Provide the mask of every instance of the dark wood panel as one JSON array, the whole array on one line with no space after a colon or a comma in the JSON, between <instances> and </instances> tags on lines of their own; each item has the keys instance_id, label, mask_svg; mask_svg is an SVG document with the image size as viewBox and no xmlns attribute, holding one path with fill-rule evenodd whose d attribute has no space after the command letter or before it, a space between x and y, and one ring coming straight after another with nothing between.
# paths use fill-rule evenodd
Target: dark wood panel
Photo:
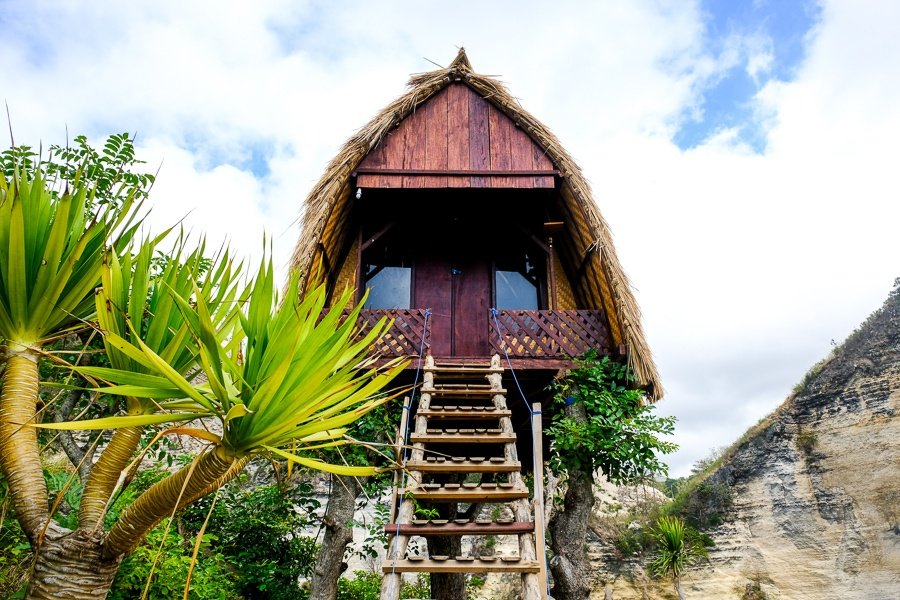
<instances>
[{"instance_id":1,"label":"dark wood panel","mask_svg":"<svg viewBox=\"0 0 900 600\"><path fill-rule=\"evenodd\" d=\"M533 144L529 136L518 127L513 125L510 131L510 168L513 170L532 170L534 157ZM512 186L519 188L530 188L534 187L534 178L516 178L512 180Z\"/></svg>"},{"instance_id":2,"label":"dark wood panel","mask_svg":"<svg viewBox=\"0 0 900 600\"><path fill-rule=\"evenodd\" d=\"M396 187L421 188L466 187L527 188L533 187L552 188L556 180L550 173L555 173L552 162L528 134L516 126L511 119L463 83L454 83L440 91L405 118L359 165L357 183L365 187ZM522 171L521 176L511 176L510 171ZM391 172L373 172L377 169Z\"/></svg>"},{"instance_id":3,"label":"dark wood panel","mask_svg":"<svg viewBox=\"0 0 900 600\"><path fill-rule=\"evenodd\" d=\"M536 170L552 170L556 168L547 156L545 151L536 144L532 144L533 166ZM554 187L554 178L545 176L536 176L534 179L534 188L550 188Z\"/></svg>"},{"instance_id":4,"label":"dark wood panel","mask_svg":"<svg viewBox=\"0 0 900 600\"><path fill-rule=\"evenodd\" d=\"M489 148L491 169L508 170L512 168L511 161L511 131L513 124L500 110L490 104L489 109L489 126L490 144ZM491 187L514 187L514 180L506 177L496 177L491 179Z\"/></svg>"},{"instance_id":5,"label":"dark wood panel","mask_svg":"<svg viewBox=\"0 0 900 600\"><path fill-rule=\"evenodd\" d=\"M447 166L449 170L468 170L470 166L469 109L469 96L471 92L466 85L460 83L450 84L447 90L447 98L448 130L447 141L448 161ZM471 178L467 177L448 177L448 187L471 187Z\"/></svg>"},{"instance_id":6,"label":"dark wood panel","mask_svg":"<svg viewBox=\"0 0 900 600\"><path fill-rule=\"evenodd\" d=\"M491 284L490 280L491 270L487 260L475 254L466 256L460 256L454 264L453 289L454 298L453 341L453 355L458 356L488 356L489 344L485 333L488 329Z\"/></svg>"},{"instance_id":7,"label":"dark wood panel","mask_svg":"<svg viewBox=\"0 0 900 600\"><path fill-rule=\"evenodd\" d=\"M468 92L470 168L478 170L487 170L491 169L490 156L490 132L488 120L489 104L479 97L467 87ZM485 177L472 177L471 182L472 187L489 187L489 179Z\"/></svg>"},{"instance_id":8,"label":"dark wood panel","mask_svg":"<svg viewBox=\"0 0 900 600\"><path fill-rule=\"evenodd\" d=\"M360 166L362 168L380 170L385 168L385 154L384 143L379 143L365 158ZM361 186L380 187L390 187L383 175L373 173L370 177L362 182L357 181L357 185Z\"/></svg>"},{"instance_id":9,"label":"dark wood panel","mask_svg":"<svg viewBox=\"0 0 900 600\"><path fill-rule=\"evenodd\" d=\"M451 278L449 260L433 252L425 252L416 260L415 275L415 292L414 305L418 308L430 308L432 312L429 323L431 345L430 349L432 354L436 356L449 356L451 352L451 336L452 326L451 303Z\"/></svg>"},{"instance_id":10,"label":"dark wood panel","mask_svg":"<svg viewBox=\"0 0 900 600\"><path fill-rule=\"evenodd\" d=\"M404 130L403 145L403 169L425 169L426 129L425 131L426 117L424 107L420 105L401 123ZM422 188L424 181L424 176L408 176L403 178L403 188Z\"/></svg>"},{"instance_id":11,"label":"dark wood panel","mask_svg":"<svg viewBox=\"0 0 900 600\"><path fill-rule=\"evenodd\" d=\"M403 123L387 135L380 145L383 149L385 168L402 168L403 164L404 146L403 141L405 137L406 124ZM402 181L398 178L392 178L386 177L381 180L386 188L397 188L402 187Z\"/></svg>"},{"instance_id":12,"label":"dark wood panel","mask_svg":"<svg viewBox=\"0 0 900 600\"><path fill-rule=\"evenodd\" d=\"M448 90L445 88L429 100L424 106L425 128L425 169L432 170L448 170ZM443 188L448 186L448 178L444 176L425 176L423 180L423 187L432 188Z\"/></svg>"}]
</instances>

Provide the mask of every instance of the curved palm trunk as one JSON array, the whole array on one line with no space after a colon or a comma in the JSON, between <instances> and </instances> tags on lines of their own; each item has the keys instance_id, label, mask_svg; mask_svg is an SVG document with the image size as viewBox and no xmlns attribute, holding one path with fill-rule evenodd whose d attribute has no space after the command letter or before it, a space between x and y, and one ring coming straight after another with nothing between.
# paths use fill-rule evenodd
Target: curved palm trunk
<instances>
[{"instance_id":1,"label":"curved palm trunk","mask_svg":"<svg viewBox=\"0 0 900 600\"><path fill-rule=\"evenodd\" d=\"M102 548L99 534L87 532L83 530L72 532L51 521L38 552L26 600L55 600L61 598L76 600L95 600L106 597L121 559L105 560L101 557Z\"/></svg>"},{"instance_id":2,"label":"curved palm trunk","mask_svg":"<svg viewBox=\"0 0 900 600\"><path fill-rule=\"evenodd\" d=\"M143 431L143 427L127 427L115 431L109 443L91 470L84 487L78 519L79 527L90 530L100 529L107 508L107 504L123 471L127 468L140 441Z\"/></svg>"},{"instance_id":3,"label":"curved palm trunk","mask_svg":"<svg viewBox=\"0 0 900 600\"><path fill-rule=\"evenodd\" d=\"M48 493L42 470L36 429L27 425L34 422L38 395L39 378L36 352L30 349L17 352L10 351L2 378L2 390L0 394L0 465L7 480L14 507L24 531L33 543L48 519Z\"/></svg>"},{"instance_id":4,"label":"curved palm trunk","mask_svg":"<svg viewBox=\"0 0 900 600\"><path fill-rule=\"evenodd\" d=\"M156 524L175 510L186 505L217 482L220 486L238 474L239 470L231 468L238 459L226 455L220 446L200 456L191 473L191 465L183 468L150 487L122 514L109 533L103 548L103 557L108 560L121 556L133 550Z\"/></svg>"}]
</instances>

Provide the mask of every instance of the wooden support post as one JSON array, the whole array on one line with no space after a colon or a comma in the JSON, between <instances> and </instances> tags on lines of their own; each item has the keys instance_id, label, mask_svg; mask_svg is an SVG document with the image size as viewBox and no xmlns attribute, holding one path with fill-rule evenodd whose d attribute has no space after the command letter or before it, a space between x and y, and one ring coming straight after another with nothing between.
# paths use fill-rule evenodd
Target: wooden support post
<instances>
[{"instance_id":1,"label":"wooden support post","mask_svg":"<svg viewBox=\"0 0 900 600\"><path fill-rule=\"evenodd\" d=\"M406 451L405 447L406 441L406 429L411 408L411 397L405 397L401 416L400 427L397 433L395 451L395 462L401 467L405 466L403 459ZM396 523L397 513L399 487L400 483L400 469L396 469L393 474L393 488L391 497L390 522Z\"/></svg>"},{"instance_id":2,"label":"wooden support post","mask_svg":"<svg viewBox=\"0 0 900 600\"><path fill-rule=\"evenodd\" d=\"M540 582L542 595L547 595L546 548L544 522L545 513L544 506L543 473L542 442L542 422L541 403L533 403L532 408L532 429L534 453L534 511L536 558L540 567L538 577Z\"/></svg>"},{"instance_id":3,"label":"wooden support post","mask_svg":"<svg viewBox=\"0 0 900 600\"><path fill-rule=\"evenodd\" d=\"M558 310L557 301L557 292L555 268L555 262L553 245L553 241L552 237L548 237L548 254L549 268L550 290L550 300L549 302L551 310Z\"/></svg>"}]
</instances>

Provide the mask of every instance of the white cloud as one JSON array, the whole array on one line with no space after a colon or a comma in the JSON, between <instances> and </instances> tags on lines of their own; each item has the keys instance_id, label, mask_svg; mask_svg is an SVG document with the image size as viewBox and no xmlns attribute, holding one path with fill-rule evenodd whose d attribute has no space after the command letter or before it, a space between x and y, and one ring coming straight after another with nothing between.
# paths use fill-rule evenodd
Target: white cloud
<instances>
[{"instance_id":1,"label":"white cloud","mask_svg":"<svg viewBox=\"0 0 900 600\"><path fill-rule=\"evenodd\" d=\"M501 75L524 105L554 130L591 179L599 205L613 227L620 256L634 282L669 395L660 410L683 414L678 436L685 449L674 464L679 473L711 447L724 445L785 396L807 367L879 304L898 272L895 227L900 213L893 146L900 135L900 42L894 32L900 6L891 2L826 1L823 21L809 41L808 57L793 81L768 83L756 98L756 109L771 126L767 151L761 156L740 145L727 129L692 151L681 151L669 141L686 112L699 110L699 90L732 61L744 62L750 76L761 77L771 68L771 49L764 38L735 40L734 54L711 52L704 44L703 16L696 4L673 1L456 3L451 11L443 4L400 2L283 2L245 4L208 2L37 3L5 7L0 51L6 67L0 96L9 103L18 142L60 142L64 129L96 137L114 130L138 131L140 150L153 166L164 160L154 197L153 223L168 224L189 213L188 224L216 241L228 235L240 253L258 255L264 228L274 237L276 260L283 265L291 253L301 201L344 139L402 91L408 74L433 68L426 58L446 65L464 44L478 72ZM269 152L268 175L257 178L247 165L249 146Z\"/></svg>"}]
</instances>

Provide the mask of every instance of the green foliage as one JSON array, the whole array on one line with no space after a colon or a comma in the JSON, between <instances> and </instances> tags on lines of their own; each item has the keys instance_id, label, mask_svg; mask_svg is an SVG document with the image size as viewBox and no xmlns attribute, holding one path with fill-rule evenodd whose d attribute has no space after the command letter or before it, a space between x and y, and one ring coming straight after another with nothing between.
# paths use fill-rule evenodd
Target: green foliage
<instances>
[{"instance_id":1,"label":"green foliage","mask_svg":"<svg viewBox=\"0 0 900 600\"><path fill-rule=\"evenodd\" d=\"M657 455L674 452L678 446L659 438L673 433L675 418L654 416L652 406L644 403L644 394L639 390L631 388L633 377L626 366L605 356L600 359L592 349L578 363L578 367L565 378L554 385L554 402L561 407L570 401L585 407L586 419L566 415L564 409L557 412L546 432L551 441L550 467L558 473L575 469L590 472L599 466L610 480L617 483L631 481L667 471L667 466Z\"/></svg>"},{"instance_id":2,"label":"green foliage","mask_svg":"<svg viewBox=\"0 0 900 600\"><path fill-rule=\"evenodd\" d=\"M357 570L352 579L346 578L339 579L336 600L379 600L380 596L381 578L380 574L369 571ZM403 583L400 595L400 600L426 598L430 597L430 585L428 575L423 573L419 575L415 583Z\"/></svg>"},{"instance_id":3,"label":"green foliage","mask_svg":"<svg viewBox=\"0 0 900 600\"><path fill-rule=\"evenodd\" d=\"M620 556L625 557L642 554L647 550L655 545L655 539L651 533L644 527L634 527L630 524L620 528L613 542L613 544Z\"/></svg>"},{"instance_id":4,"label":"green foliage","mask_svg":"<svg viewBox=\"0 0 900 600\"><path fill-rule=\"evenodd\" d=\"M8 499L5 480L0 476L0 494L4 499L0 508L0 598L15 600L23 598L32 555L29 544L18 522L9 509L10 503Z\"/></svg>"},{"instance_id":5,"label":"green foliage","mask_svg":"<svg viewBox=\"0 0 900 600\"><path fill-rule=\"evenodd\" d=\"M807 431L800 431L795 440L797 448L807 456L811 455L815 449L818 443L818 437L816 433Z\"/></svg>"},{"instance_id":6,"label":"green foliage","mask_svg":"<svg viewBox=\"0 0 900 600\"><path fill-rule=\"evenodd\" d=\"M307 484L301 484L285 491L275 485L262 486L225 495L217 504L222 512L207 530L218 537L217 545L235 567L238 590L247 599L287 600L295 598L301 593L298 581L301 576L310 577L317 549L314 539L296 534L299 530L310 523L312 512L319 504L311 497L312 488ZM190 525L198 527L200 514L194 516ZM191 520L191 514L186 512L185 517Z\"/></svg>"},{"instance_id":7,"label":"green foliage","mask_svg":"<svg viewBox=\"0 0 900 600\"><path fill-rule=\"evenodd\" d=\"M145 199L155 179L154 174L138 172L138 167L145 162L135 158L134 138L127 133L109 135L101 151L95 150L88 142L86 136L78 135L71 146L51 145L45 157L39 155L29 146L17 146L3 151L0 156L3 172L7 180L12 178L16 167L31 176L39 171L48 181L55 193L67 183L72 185L81 169L81 180L89 187L97 188L88 209L95 203L120 205L132 193L136 199Z\"/></svg>"},{"instance_id":8,"label":"green foliage","mask_svg":"<svg viewBox=\"0 0 900 600\"><path fill-rule=\"evenodd\" d=\"M384 528L390 517L390 504L375 500L373 507L374 517L366 522L352 521L353 527L366 530L366 536L362 542L352 544L347 550L362 559L378 557L378 551L387 549L388 537ZM357 511L362 510L369 501L364 498L357 503Z\"/></svg>"},{"instance_id":9,"label":"green foliage","mask_svg":"<svg viewBox=\"0 0 900 600\"><path fill-rule=\"evenodd\" d=\"M660 577L672 576L677 582L686 569L699 560L707 556L706 542L712 542L708 537L702 538L680 518L668 516L658 518L653 534L657 542L656 555L649 565L650 571Z\"/></svg>"},{"instance_id":10,"label":"green foliage","mask_svg":"<svg viewBox=\"0 0 900 600\"><path fill-rule=\"evenodd\" d=\"M732 509L734 493L731 487L726 483L709 479L704 479L698 482L686 485L676 496L667 511L671 515L678 515L682 517L694 528L703 530L718 526L726 520Z\"/></svg>"},{"instance_id":11,"label":"green foliage","mask_svg":"<svg viewBox=\"0 0 900 600\"><path fill-rule=\"evenodd\" d=\"M195 540L183 538L174 531L165 532L165 521L148 535L146 542L125 558L118 571L108 598L112 600L129 600L140 598L149 578L150 585L147 597L151 600L182 600ZM236 600L240 598L230 566L222 553L210 548L215 536L207 535L202 539L200 552L192 575L189 598L193 600Z\"/></svg>"}]
</instances>

